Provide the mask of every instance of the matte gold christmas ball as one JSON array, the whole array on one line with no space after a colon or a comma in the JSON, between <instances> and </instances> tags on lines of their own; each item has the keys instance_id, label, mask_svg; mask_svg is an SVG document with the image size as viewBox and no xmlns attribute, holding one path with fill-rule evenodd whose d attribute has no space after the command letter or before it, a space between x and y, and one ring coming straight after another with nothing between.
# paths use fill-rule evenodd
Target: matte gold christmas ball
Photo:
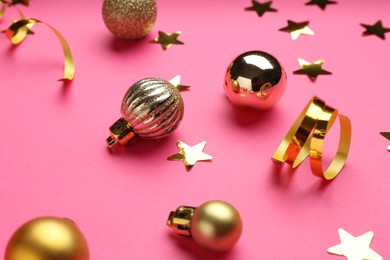
<instances>
[{"instance_id":1,"label":"matte gold christmas ball","mask_svg":"<svg viewBox=\"0 0 390 260\"><path fill-rule=\"evenodd\" d=\"M235 105L245 107L249 107L260 110L268 109L275 105L281 98L285 90L287 78L285 70L276 58L266 52L258 51L251 51L242 54L235 58L228 66L225 76L224 89L229 100Z\"/></svg>"},{"instance_id":2,"label":"matte gold christmas ball","mask_svg":"<svg viewBox=\"0 0 390 260\"><path fill-rule=\"evenodd\" d=\"M196 242L203 247L213 251L224 251L228 250L236 244L240 237L242 232L242 221L238 211L231 205L223 201L210 201L203 204L195 210L191 223L191 230L190 228L191 235Z\"/></svg>"},{"instance_id":3,"label":"matte gold christmas ball","mask_svg":"<svg viewBox=\"0 0 390 260\"><path fill-rule=\"evenodd\" d=\"M5 254L5 260L89 260L89 252L86 240L76 225L71 220L67 219L52 217L41 217L32 220L19 227L12 236L8 243Z\"/></svg>"},{"instance_id":4,"label":"matte gold christmas ball","mask_svg":"<svg viewBox=\"0 0 390 260\"><path fill-rule=\"evenodd\" d=\"M104 0L102 10L103 19L108 29L115 35L123 39L138 39L148 34L154 25L157 13L157 9L155 0Z\"/></svg>"},{"instance_id":5,"label":"matte gold christmas ball","mask_svg":"<svg viewBox=\"0 0 390 260\"><path fill-rule=\"evenodd\" d=\"M223 201L216 200L204 203L200 207L182 206L178 207L175 211L171 211L167 220L167 224L175 233L179 235L193 238L198 245L211 251L221 252L226 251L232 248L240 238L242 231L242 221L239 213L233 206L228 203Z\"/></svg>"}]
</instances>

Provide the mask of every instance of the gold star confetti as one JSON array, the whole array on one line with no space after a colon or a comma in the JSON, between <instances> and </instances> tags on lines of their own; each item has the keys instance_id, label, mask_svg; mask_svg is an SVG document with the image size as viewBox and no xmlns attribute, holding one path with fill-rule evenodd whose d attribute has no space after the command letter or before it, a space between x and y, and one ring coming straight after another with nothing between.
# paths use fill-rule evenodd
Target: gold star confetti
<instances>
[{"instance_id":1,"label":"gold star confetti","mask_svg":"<svg viewBox=\"0 0 390 260\"><path fill-rule=\"evenodd\" d=\"M314 35L314 31L313 31L308 27L309 21L299 22L299 23L289 20L287 21L289 26L284 27L279 29L279 31L289 32L292 40L296 40L299 36L303 34L308 35Z\"/></svg>"},{"instance_id":2,"label":"gold star confetti","mask_svg":"<svg viewBox=\"0 0 390 260\"><path fill-rule=\"evenodd\" d=\"M308 2L304 5L316 5L322 9L322 10L326 10L325 9L328 4L336 4L338 3L334 1L324 0L312 0Z\"/></svg>"},{"instance_id":3,"label":"gold star confetti","mask_svg":"<svg viewBox=\"0 0 390 260\"><path fill-rule=\"evenodd\" d=\"M183 162L186 167L187 170L189 170L195 165L197 161L201 161L210 160L214 157L202 152L206 144L205 140L200 143L193 146L190 146L185 143L181 141L178 141L177 144L178 150L179 148L179 153L177 153L168 157L168 160L179 160Z\"/></svg>"},{"instance_id":4,"label":"gold star confetti","mask_svg":"<svg viewBox=\"0 0 390 260\"><path fill-rule=\"evenodd\" d=\"M331 75L332 73L328 71L322 69L322 65L324 64L324 60L319 60L313 63L310 63L306 61L303 59L299 58L298 61L301 67L302 68L293 72L295 74L301 74L306 75L314 82L318 75Z\"/></svg>"},{"instance_id":5,"label":"gold star confetti","mask_svg":"<svg viewBox=\"0 0 390 260\"><path fill-rule=\"evenodd\" d=\"M271 7L272 1L265 2L263 3L257 2L256 0L252 0L252 6L250 7L245 8L246 11L256 11L259 17L262 17L264 13L269 12L277 12L277 9L275 9Z\"/></svg>"},{"instance_id":6,"label":"gold star confetti","mask_svg":"<svg viewBox=\"0 0 390 260\"><path fill-rule=\"evenodd\" d=\"M169 81L173 86L174 86L180 91L188 90L190 87L191 86L183 85L179 84L181 83L181 77L182 76L178 75L176 76Z\"/></svg>"},{"instance_id":7,"label":"gold star confetti","mask_svg":"<svg viewBox=\"0 0 390 260\"><path fill-rule=\"evenodd\" d=\"M378 20L374 25L360 24L367 30L363 32L363 35L375 35L384 40L385 40L385 33L390 32L390 28L383 27L381 20Z\"/></svg>"},{"instance_id":8,"label":"gold star confetti","mask_svg":"<svg viewBox=\"0 0 390 260\"><path fill-rule=\"evenodd\" d=\"M377 253L369 247L373 237L374 233L371 231L357 237L353 236L343 229L339 227L338 231L341 243L335 246L328 248L328 253L344 256L350 260L381 260L384 258Z\"/></svg>"},{"instance_id":9,"label":"gold star confetti","mask_svg":"<svg viewBox=\"0 0 390 260\"><path fill-rule=\"evenodd\" d=\"M177 39L178 37L181 33L181 31L178 31L174 33L170 34L160 31L158 32L159 36L159 37L156 38L149 42L154 43L162 44L161 45L164 51L165 50L166 50L174 44L185 44Z\"/></svg>"},{"instance_id":10,"label":"gold star confetti","mask_svg":"<svg viewBox=\"0 0 390 260\"><path fill-rule=\"evenodd\" d=\"M390 132L380 132L380 134L389 140L390 140ZM390 153L390 143L387 148L387 149Z\"/></svg>"}]
</instances>

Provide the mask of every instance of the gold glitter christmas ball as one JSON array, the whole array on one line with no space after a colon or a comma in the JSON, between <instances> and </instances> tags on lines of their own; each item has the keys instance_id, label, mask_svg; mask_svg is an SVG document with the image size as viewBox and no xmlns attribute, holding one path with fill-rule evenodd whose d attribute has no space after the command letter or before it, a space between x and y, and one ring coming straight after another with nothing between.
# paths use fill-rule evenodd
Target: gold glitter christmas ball
<instances>
[{"instance_id":1,"label":"gold glitter christmas ball","mask_svg":"<svg viewBox=\"0 0 390 260\"><path fill-rule=\"evenodd\" d=\"M75 224L71 220L67 219L52 217L41 217L32 220L19 227L12 236L8 243L5 254L5 260L89 260L89 250L85 238Z\"/></svg>"},{"instance_id":2,"label":"gold glitter christmas ball","mask_svg":"<svg viewBox=\"0 0 390 260\"><path fill-rule=\"evenodd\" d=\"M148 34L154 25L157 13L157 9L155 0L104 0L102 11L103 19L108 29L115 35L123 39L138 39Z\"/></svg>"}]
</instances>

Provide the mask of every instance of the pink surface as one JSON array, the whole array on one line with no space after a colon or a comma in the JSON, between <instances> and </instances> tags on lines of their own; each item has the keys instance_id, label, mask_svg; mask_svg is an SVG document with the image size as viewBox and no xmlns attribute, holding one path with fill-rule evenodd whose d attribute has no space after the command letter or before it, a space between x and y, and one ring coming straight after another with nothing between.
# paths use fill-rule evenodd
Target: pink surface
<instances>
[{"instance_id":1,"label":"pink surface","mask_svg":"<svg viewBox=\"0 0 390 260\"><path fill-rule=\"evenodd\" d=\"M390 27L390 2L383 0L367 1L345 0L322 11L317 6L304 6L305 1L275 1L273 5L278 11L259 18L255 12L245 12L244 8L251 5L249 1L234 1L158 0L158 19L152 32L144 39L134 42L117 41L106 29L101 16L101 1L91 0L85 1L32 0L29 8L20 7L27 16L40 19L56 27L70 43L76 65L76 78L66 86L56 80L62 76L63 57L59 43L50 30L39 24L34 28L36 34L14 49L3 35L0 39L1 125L0 174L0 256L13 231L24 222L38 216L51 215L72 218L88 239L92 259L343 259L326 252L327 248L339 243L337 228L342 227L355 236L371 230L375 233L371 247L386 259L390 257L390 194L388 141L379 135L379 131L389 131L390 33L385 41L373 36L363 37L360 23L373 24L381 18L385 27ZM269 159L300 111L313 95L317 95L351 118L353 130L351 153L345 168L335 180L329 183L311 175L308 160L293 172L286 164L280 172ZM154 76L169 79L178 74L182 75L183 84L191 85L191 90L182 94L185 104L185 116L179 129L170 137L158 142L135 141L129 146L114 153L108 153L105 144L109 126L120 116L120 102L127 88L139 79ZM276 107L266 112L256 113L234 108L226 98L222 88L224 72L229 62L240 53L256 49L266 51L276 56L286 68L288 81L286 93ZM197 248L191 240L174 236L165 224L169 212L182 204L196 206L213 199L221 199L235 205L241 214L244 226L242 237L234 249L222 255L209 254ZM182 140L191 145L207 140L205 152L214 156L212 162L198 163L190 172L186 172L183 163L165 160L177 151L176 140ZM314 84L305 76L291 74L299 68L297 57L312 61L325 59L324 69L334 72L332 76L319 76ZM158 29L167 32L182 31L180 38L186 45L172 47L164 53L159 45L147 43L157 35ZM308 20L316 36L302 36L296 41L291 40L288 33L277 31L287 25L288 19L298 22ZM332 157L338 136L336 126L327 140L327 156ZM8 10L0 25L3 30L18 14L13 10Z\"/></svg>"}]
</instances>

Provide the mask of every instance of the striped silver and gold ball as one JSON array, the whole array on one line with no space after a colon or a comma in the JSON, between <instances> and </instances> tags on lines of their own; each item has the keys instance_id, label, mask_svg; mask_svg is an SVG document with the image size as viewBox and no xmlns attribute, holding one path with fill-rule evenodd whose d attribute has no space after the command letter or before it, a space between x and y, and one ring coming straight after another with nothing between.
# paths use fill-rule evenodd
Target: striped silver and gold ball
<instances>
[{"instance_id":1,"label":"striped silver and gold ball","mask_svg":"<svg viewBox=\"0 0 390 260\"><path fill-rule=\"evenodd\" d=\"M157 78L147 78L137 82L132 86L129 89L123 98L121 110L122 116L131 126L135 134L140 137L146 139L156 139L165 137L172 133L179 125L183 117L184 107L182 98L178 90L169 82L163 79Z\"/></svg>"},{"instance_id":2,"label":"striped silver and gold ball","mask_svg":"<svg viewBox=\"0 0 390 260\"><path fill-rule=\"evenodd\" d=\"M183 101L178 89L168 81L158 78L147 78L139 81L132 85L126 93L122 101L121 111L122 117L113 124L110 128L111 135L107 140L107 144L111 147L117 143L124 144L128 142L134 135L144 139L159 139L167 136L177 129L183 117L184 111L184 106Z\"/></svg>"}]
</instances>

